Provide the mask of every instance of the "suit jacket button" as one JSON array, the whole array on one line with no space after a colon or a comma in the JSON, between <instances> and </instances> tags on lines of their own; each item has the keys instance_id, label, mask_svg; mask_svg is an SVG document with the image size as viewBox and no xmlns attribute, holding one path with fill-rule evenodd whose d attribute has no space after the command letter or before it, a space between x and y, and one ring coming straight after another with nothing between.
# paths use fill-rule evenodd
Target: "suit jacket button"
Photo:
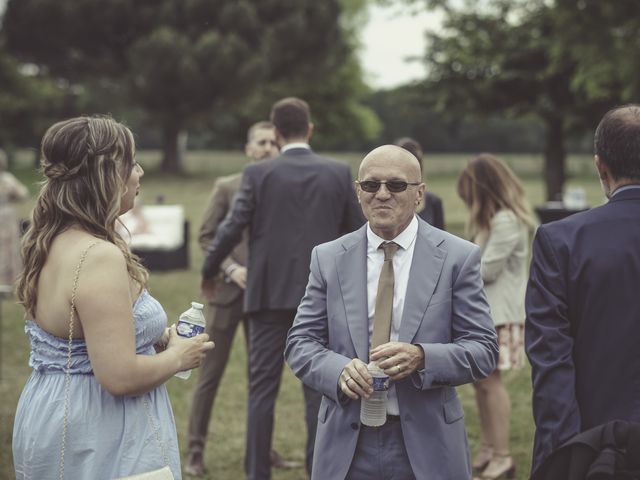
<instances>
[{"instance_id":1,"label":"suit jacket button","mask_svg":"<svg viewBox=\"0 0 640 480\"><path fill-rule=\"evenodd\" d=\"M354 423L350 423L352 424L350 425L353 430L358 430L359 428L359 424L355 422L352 422Z\"/></svg>"}]
</instances>

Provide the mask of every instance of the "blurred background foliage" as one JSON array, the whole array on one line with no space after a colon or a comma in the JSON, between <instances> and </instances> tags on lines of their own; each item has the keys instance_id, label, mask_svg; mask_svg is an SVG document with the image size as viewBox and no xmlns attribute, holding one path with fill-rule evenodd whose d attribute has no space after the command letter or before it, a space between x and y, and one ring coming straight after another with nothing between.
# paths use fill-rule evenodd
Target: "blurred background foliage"
<instances>
[{"instance_id":1,"label":"blurred background foliage","mask_svg":"<svg viewBox=\"0 0 640 480\"><path fill-rule=\"evenodd\" d=\"M640 90L640 35L640 1L603 2L596 0L322 0L27 0L8 0L3 14L0 45L0 145L7 150L36 146L46 125L59 118L96 112L109 113L129 124L137 134L140 148L159 148L162 152L162 168L168 172L184 172L185 149L232 149L242 147L247 126L268 116L270 105L280 97L292 95L304 98L311 104L315 125L314 146L319 150L360 151L408 134L419 140L428 152L524 152L544 154L546 198L558 197L567 177L565 165L567 152L590 152L593 127L604 112L616 104L637 101ZM426 78L390 89L374 90L368 84L358 58L359 36L372 2L441 12L443 20L439 29L425 32L428 44L422 60L427 67Z\"/></svg>"}]
</instances>

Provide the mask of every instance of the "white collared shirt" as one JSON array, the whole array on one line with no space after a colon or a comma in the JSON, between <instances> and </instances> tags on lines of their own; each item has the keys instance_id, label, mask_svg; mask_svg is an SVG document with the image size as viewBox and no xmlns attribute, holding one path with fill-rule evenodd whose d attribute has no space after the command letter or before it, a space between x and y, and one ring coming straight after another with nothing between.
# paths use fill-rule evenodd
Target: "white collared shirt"
<instances>
[{"instance_id":1,"label":"white collared shirt","mask_svg":"<svg viewBox=\"0 0 640 480\"><path fill-rule=\"evenodd\" d=\"M301 142L298 142L294 143L290 143L285 145L281 148L280 153L283 153L288 150L292 149L301 148L309 150L311 149L310 145L307 143Z\"/></svg>"},{"instance_id":2,"label":"white collared shirt","mask_svg":"<svg viewBox=\"0 0 640 480\"><path fill-rule=\"evenodd\" d=\"M418 229L418 222L415 215L408 226L396 237L392 241L400 246L393 258L394 280L394 291L392 313L392 319L390 335L390 341L398 341L399 332L407 289L410 271ZM376 298L379 279L384 260L384 251L378 247L387 241L375 234L367 223L367 297L369 328L369 346L372 340ZM392 381L388 392L387 413L393 415L399 415L399 407L395 387Z\"/></svg>"}]
</instances>

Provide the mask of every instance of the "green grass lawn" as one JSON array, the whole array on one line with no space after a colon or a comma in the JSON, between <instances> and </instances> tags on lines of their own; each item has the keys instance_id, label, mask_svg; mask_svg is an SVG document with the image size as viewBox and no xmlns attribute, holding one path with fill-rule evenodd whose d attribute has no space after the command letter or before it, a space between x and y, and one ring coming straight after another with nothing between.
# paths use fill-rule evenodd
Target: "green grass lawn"
<instances>
[{"instance_id":1,"label":"green grass lawn","mask_svg":"<svg viewBox=\"0 0 640 480\"><path fill-rule=\"evenodd\" d=\"M189 152L187 159L188 171L184 176L170 176L157 173L159 152L147 151L138 153L138 159L147 171L141 183L144 202L150 205L161 194L166 204L183 204L191 226L191 266L189 270L150 274L150 290L163 305L171 321L189 306L189 302L199 298L199 269L203 258L196 241L199 226L213 182L217 176L240 170L245 162L243 154L226 152ZM212 420L206 454L206 462L212 479L243 479L243 458L247 392L245 342L239 328L228 367L220 387ZM21 390L30 372L28 365L29 347L23 328L23 311L10 299L2 302L0 333L0 421L0 478L13 479L11 440L14 413ZM276 411L274 447L286 456L303 460L305 436L302 392L298 381L286 366ZM528 369L507 373L504 378L512 400L512 449L518 468L517 479L528 478L533 432L530 403L531 389ZM429 155L425 164L428 188L443 198L447 230L462 236L467 213L455 192L456 176L471 155ZM521 177L532 206L542 204L544 197L541 171L542 159L535 155L503 155ZM593 206L602 203L603 197L589 156L574 156L569 159L570 186L580 186L586 189L589 203ZM180 443L184 449L191 396L197 375L193 375L189 380L171 379L168 384L177 424ZM478 419L472 386L462 386L459 390L464 406L470 446L473 452L479 442ZM28 184L33 195L37 190L38 175L29 167L31 153L23 152L14 171L19 178ZM307 478L303 470L291 471L274 471L274 480L290 480ZM349 163L355 172L363 154L333 154ZM18 207L21 215L27 216L33 202L27 202Z\"/></svg>"}]
</instances>

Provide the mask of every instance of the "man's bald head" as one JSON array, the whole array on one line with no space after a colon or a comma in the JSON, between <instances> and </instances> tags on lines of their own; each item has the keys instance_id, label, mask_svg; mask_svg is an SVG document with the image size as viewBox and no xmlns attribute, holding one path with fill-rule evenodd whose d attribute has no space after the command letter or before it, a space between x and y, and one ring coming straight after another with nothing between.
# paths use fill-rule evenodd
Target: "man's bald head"
<instances>
[{"instance_id":1,"label":"man's bald head","mask_svg":"<svg viewBox=\"0 0 640 480\"><path fill-rule=\"evenodd\" d=\"M359 173L359 182L357 191L359 202L373 232L382 238L388 240L392 240L407 227L414 217L415 209L424 195L425 186L421 178L421 169L418 161L412 153L400 147L392 145L385 145L375 149L365 156L360 166ZM399 189L396 185L404 185L405 189ZM389 184L394 186L389 190Z\"/></svg>"},{"instance_id":2,"label":"man's bald head","mask_svg":"<svg viewBox=\"0 0 640 480\"><path fill-rule=\"evenodd\" d=\"M369 164L400 164L398 165L406 164L406 172L410 177L412 182L417 182L421 181L421 171L420 164L416 157L409 151L401 147L393 145L384 145L374 149L365 156L360 165L358 178L363 180L362 171L367 168Z\"/></svg>"}]
</instances>

